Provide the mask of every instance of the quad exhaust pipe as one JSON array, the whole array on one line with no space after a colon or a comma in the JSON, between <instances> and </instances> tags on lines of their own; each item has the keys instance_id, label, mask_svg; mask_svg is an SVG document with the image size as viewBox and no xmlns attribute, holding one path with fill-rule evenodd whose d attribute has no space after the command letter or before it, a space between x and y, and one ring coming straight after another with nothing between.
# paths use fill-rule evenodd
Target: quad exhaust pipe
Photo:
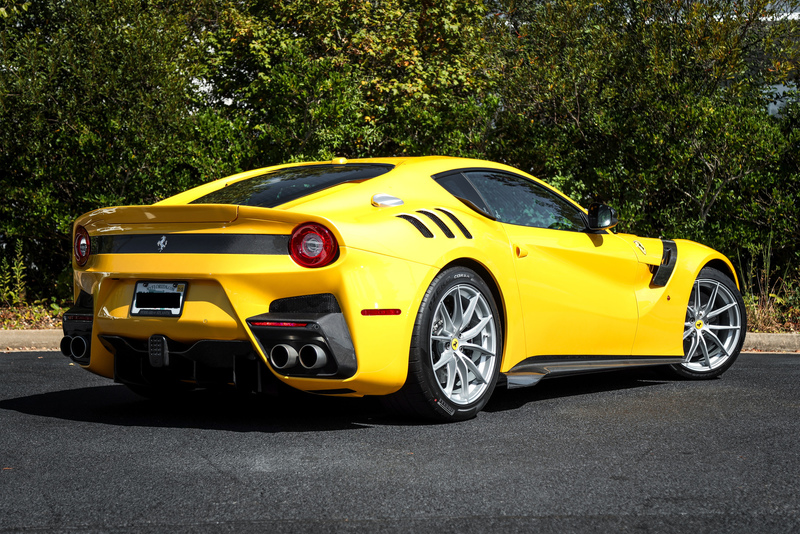
<instances>
[{"instance_id":1,"label":"quad exhaust pipe","mask_svg":"<svg viewBox=\"0 0 800 534\"><path fill-rule=\"evenodd\" d=\"M60 342L60 349L63 355L68 356L66 357L71 357L72 355L70 347L72 339L72 336L64 336Z\"/></svg>"},{"instance_id":2,"label":"quad exhaust pipe","mask_svg":"<svg viewBox=\"0 0 800 534\"><path fill-rule=\"evenodd\" d=\"M325 366L327 362L327 357L325 351L319 346L312 344L307 344L301 347L299 351L287 344L280 344L273 347L269 354L269 359L272 366L276 369L280 370L295 367L298 363L307 370L318 369Z\"/></svg>"},{"instance_id":3,"label":"quad exhaust pipe","mask_svg":"<svg viewBox=\"0 0 800 534\"><path fill-rule=\"evenodd\" d=\"M283 369L292 367L296 365L298 357L298 353L292 346L284 344L280 344L273 347L270 352L269 359L270 357L270 362L275 369Z\"/></svg>"},{"instance_id":4,"label":"quad exhaust pipe","mask_svg":"<svg viewBox=\"0 0 800 534\"><path fill-rule=\"evenodd\" d=\"M89 339L83 336L74 336L70 344L70 349L73 357L79 359L85 358L89 353Z\"/></svg>"},{"instance_id":5,"label":"quad exhaust pipe","mask_svg":"<svg viewBox=\"0 0 800 534\"><path fill-rule=\"evenodd\" d=\"M85 336L64 336L60 343L60 350L64 355L73 359L84 359L90 355L90 339Z\"/></svg>"},{"instance_id":6,"label":"quad exhaust pipe","mask_svg":"<svg viewBox=\"0 0 800 534\"><path fill-rule=\"evenodd\" d=\"M327 360L326 354L322 348L316 345L308 344L302 347L299 352L299 360L301 365L308 370L318 369L324 366Z\"/></svg>"}]
</instances>

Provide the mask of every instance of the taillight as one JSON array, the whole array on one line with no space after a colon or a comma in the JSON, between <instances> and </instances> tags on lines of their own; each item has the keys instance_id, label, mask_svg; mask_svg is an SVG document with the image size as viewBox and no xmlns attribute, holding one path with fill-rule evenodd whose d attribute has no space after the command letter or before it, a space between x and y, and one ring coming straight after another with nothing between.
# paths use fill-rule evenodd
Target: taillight
<instances>
[{"instance_id":1,"label":"taillight","mask_svg":"<svg viewBox=\"0 0 800 534\"><path fill-rule=\"evenodd\" d=\"M336 259L338 252L338 244L332 233L324 226L314 223L305 223L295 228L291 236L289 245L291 258L302 267L322 267L331 263Z\"/></svg>"},{"instance_id":2,"label":"taillight","mask_svg":"<svg viewBox=\"0 0 800 534\"><path fill-rule=\"evenodd\" d=\"M78 226L75 231L74 246L73 250L76 263L80 266L85 265L91 253L91 244L90 237L87 230L82 226Z\"/></svg>"}]
</instances>

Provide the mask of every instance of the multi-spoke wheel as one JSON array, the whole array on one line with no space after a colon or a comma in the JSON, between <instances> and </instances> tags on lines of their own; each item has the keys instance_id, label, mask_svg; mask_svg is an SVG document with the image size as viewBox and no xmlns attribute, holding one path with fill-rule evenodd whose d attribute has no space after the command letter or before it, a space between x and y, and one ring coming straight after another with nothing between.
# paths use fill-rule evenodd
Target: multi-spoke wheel
<instances>
[{"instance_id":1,"label":"multi-spoke wheel","mask_svg":"<svg viewBox=\"0 0 800 534\"><path fill-rule=\"evenodd\" d=\"M396 394L387 399L390 406L403 412L444 421L462 420L473 417L483 408L491 395L497 381L502 351L502 333L497 306L486 283L472 270L461 267L454 267L444 271L435 278L422 301L415 324L410 351L408 378L404 387Z\"/></svg>"},{"instance_id":2,"label":"multi-spoke wheel","mask_svg":"<svg viewBox=\"0 0 800 534\"><path fill-rule=\"evenodd\" d=\"M497 364L497 352L496 347L497 331L494 320L494 315L487 299L476 287L470 284L459 284L454 286L439 298L432 320L429 353L433 370L438 384L443 394L448 400L457 405L468 405L483 397L489 385Z\"/></svg>"},{"instance_id":3,"label":"multi-spoke wheel","mask_svg":"<svg viewBox=\"0 0 800 534\"><path fill-rule=\"evenodd\" d=\"M689 378L712 378L721 374L732 365L741 350L746 330L746 316L742 299L734 283L722 273L712 268L705 268L699 274L694 284L687 307L683 338L685 361L671 368L680 375Z\"/></svg>"}]
</instances>

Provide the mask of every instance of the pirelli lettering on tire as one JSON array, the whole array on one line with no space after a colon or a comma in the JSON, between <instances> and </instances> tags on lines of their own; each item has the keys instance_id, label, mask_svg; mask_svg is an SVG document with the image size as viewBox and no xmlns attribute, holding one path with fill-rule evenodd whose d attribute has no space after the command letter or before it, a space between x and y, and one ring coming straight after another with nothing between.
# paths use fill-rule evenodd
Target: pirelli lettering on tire
<instances>
[{"instance_id":1,"label":"pirelli lettering on tire","mask_svg":"<svg viewBox=\"0 0 800 534\"><path fill-rule=\"evenodd\" d=\"M451 406L441 399L440 398L437 402L438 406L443 410L450 416L451 416L455 413L455 409Z\"/></svg>"}]
</instances>

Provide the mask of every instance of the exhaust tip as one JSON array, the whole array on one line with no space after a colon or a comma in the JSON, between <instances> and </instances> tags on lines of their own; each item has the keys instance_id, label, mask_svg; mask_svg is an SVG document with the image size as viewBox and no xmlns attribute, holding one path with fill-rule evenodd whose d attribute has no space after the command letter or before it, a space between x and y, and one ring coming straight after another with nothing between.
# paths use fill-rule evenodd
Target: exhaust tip
<instances>
[{"instance_id":1,"label":"exhaust tip","mask_svg":"<svg viewBox=\"0 0 800 534\"><path fill-rule=\"evenodd\" d=\"M294 347L284 344L279 344L272 348L269 356L270 362L275 369L283 369L295 366L297 363L298 357L298 353Z\"/></svg>"},{"instance_id":2,"label":"exhaust tip","mask_svg":"<svg viewBox=\"0 0 800 534\"><path fill-rule=\"evenodd\" d=\"M88 355L89 345L90 347L88 338L81 336L77 336L72 338L70 345L71 357L75 359L82 359Z\"/></svg>"},{"instance_id":3,"label":"exhaust tip","mask_svg":"<svg viewBox=\"0 0 800 534\"><path fill-rule=\"evenodd\" d=\"M68 357L72 357L72 352L70 347L72 341L72 337L68 336L64 336L60 342L60 349L62 354Z\"/></svg>"},{"instance_id":4,"label":"exhaust tip","mask_svg":"<svg viewBox=\"0 0 800 534\"><path fill-rule=\"evenodd\" d=\"M299 359L300 363L304 368L309 370L321 368L327 363L327 357L324 350L319 346L311 344L307 344L302 347L299 352Z\"/></svg>"}]
</instances>

